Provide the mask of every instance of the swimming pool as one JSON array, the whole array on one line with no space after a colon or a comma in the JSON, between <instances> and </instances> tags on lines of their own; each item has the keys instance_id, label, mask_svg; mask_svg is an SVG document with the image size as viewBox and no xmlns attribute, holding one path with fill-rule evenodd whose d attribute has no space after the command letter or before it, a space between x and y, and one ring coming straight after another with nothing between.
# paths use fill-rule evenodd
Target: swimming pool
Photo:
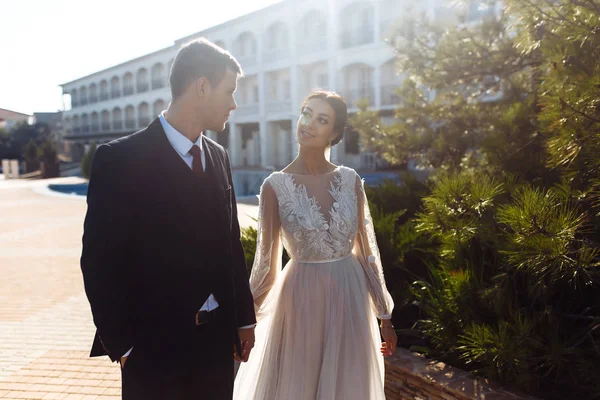
<instances>
[{"instance_id":1,"label":"swimming pool","mask_svg":"<svg viewBox=\"0 0 600 400\"><path fill-rule=\"evenodd\" d=\"M49 189L60 193L67 194L86 196L88 189L88 183L70 184L49 184L48 187Z\"/></svg>"},{"instance_id":2,"label":"swimming pool","mask_svg":"<svg viewBox=\"0 0 600 400\"><path fill-rule=\"evenodd\" d=\"M48 185L49 189L60 193L83 196L87 196L88 186L88 182L83 183L73 184L52 184ZM386 180L391 180L399 184L401 182L400 177L397 173L378 172L374 173L367 173L360 175L365 181L365 183L371 186L376 186ZM265 177L254 173L253 178L255 193L251 191L245 192L241 189L236 190L236 197L241 198L258 194L258 189ZM240 180L245 176L239 171L234 171L234 183L236 188L244 188L243 182ZM243 193L237 193L241 191Z\"/></svg>"}]
</instances>

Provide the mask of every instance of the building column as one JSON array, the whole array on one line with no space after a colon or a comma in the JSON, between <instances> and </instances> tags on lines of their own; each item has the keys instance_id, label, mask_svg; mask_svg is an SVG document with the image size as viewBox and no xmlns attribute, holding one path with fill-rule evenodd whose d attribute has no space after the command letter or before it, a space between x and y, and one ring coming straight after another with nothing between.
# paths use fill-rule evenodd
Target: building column
<instances>
[{"instance_id":1,"label":"building column","mask_svg":"<svg viewBox=\"0 0 600 400\"><path fill-rule=\"evenodd\" d=\"M294 63L291 67L290 74L290 89L291 105L292 113L295 114L298 112L300 105L300 100L301 102L300 96L305 95L302 93L300 93L299 86L300 83L298 77L298 65Z\"/></svg>"},{"instance_id":2,"label":"building column","mask_svg":"<svg viewBox=\"0 0 600 400\"><path fill-rule=\"evenodd\" d=\"M280 144L279 149L278 163L282 166L286 166L287 164L291 162L291 146L289 142L290 140L290 134L287 129L283 129L278 125L278 139Z\"/></svg>"},{"instance_id":3,"label":"building column","mask_svg":"<svg viewBox=\"0 0 600 400\"><path fill-rule=\"evenodd\" d=\"M381 15L381 1L377 1L371 4L375 5L374 6L374 27L375 43L379 43L382 39L381 24L382 26Z\"/></svg>"},{"instance_id":4,"label":"building column","mask_svg":"<svg viewBox=\"0 0 600 400\"><path fill-rule=\"evenodd\" d=\"M247 165L250 166L255 166L257 163L256 147L257 147L259 143L257 142L259 139L254 133L251 138L246 142L246 157Z\"/></svg>"},{"instance_id":5,"label":"building column","mask_svg":"<svg viewBox=\"0 0 600 400\"><path fill-rule=\"evenodd\" d=\"M259 162L261 167L271 166L272 164L269 155L272 154L272 150L270 144L268 128L268 124L262 116L259 123L258 141L259 145L258 146L260 154Z\"/></svg>"},{"instance_id":6,"label":"building column","mask_svg":"<svg viewBox=\"0 0 600 400\"><path fill-rule=\"evenodd\" d=\"M330 54L336 54L336 52L339 47L341 37L339 29L339 13L340 7L337 1L333 0L330 5L328 20L328 49ZM336 69L338 68L335 57L330 57L327 62L328 74L328 82L329 90L342 94L342 90L344 89L343 72ZM338 154L340 144L331 148L329 156L330 162L337 164L339 159Z\"/></svg>"},{"instance_id":7,"label":"building column","mask_svg":"<svg viewBox=\"0 0 600 400\"><path fill-rule=\"evenodd\" d=\"M328 41L328 54L336 54L340 39L339 28L339 9L336 0L329 0L330 5L328 15L327 27ZM329 57L328 62L328 86L331 91L340 91L340 88L338 84L338 75L335 57Z\"/></svg>"},{"instance_id":8,"label":"building column","mask_svg":"<svg viewBox=\"0 0 600 400\"><path fill-rule=\"evenodd\" d=\"M231 167L235 167L239 166L239 162L238 158L239 154L238 148L239 144L239 140L237 139L241 136L238 133L238 128L235 123L229 122L229 148L228 150L230 159Z\"/></svg>"},{"instance_id":9,"label":"building column","mask_svg":"<svg viewBox=\"0 0 600 400\"><path fill-rule=\"evenodd\" d=\"M380 65L376 66L373 70L373 80L372 80L374 87L374 98L373 105L378 111L381 107L381 70L382 66Z\"/></svg>"},{"instance_id":10,"label":"building column","mask_svg":"<svg viewBox=\"0 0 600 400\"><path fill-rule=\"evenodd\" d=\"M291 161L297 157L299 149L298 148L298 143L296 138L296 134L298 122L298 119L293 119L291 122L290 140L289 141L291 148L291 152L290 152L292 160L289 161Z\"/></svg>"}]
</instances>

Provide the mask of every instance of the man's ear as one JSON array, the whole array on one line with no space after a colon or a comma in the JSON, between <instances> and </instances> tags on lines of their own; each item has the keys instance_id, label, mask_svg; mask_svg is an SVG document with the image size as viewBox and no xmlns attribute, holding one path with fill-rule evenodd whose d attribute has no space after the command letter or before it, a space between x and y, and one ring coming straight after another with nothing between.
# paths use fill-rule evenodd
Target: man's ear
<instances>
[{"instance_id":1,"label":"man's ear","mask_svg":"<svg viewBox=\"0 0 600 400\"><path fill-rule=\"evenodd\" d=\"M197 78L195 85L196 90L196 94L200 97L204 97L207 93L209 89L210 84L207 78L206 77L202 77L198 79Z\"/></svg>"}]
</instances>

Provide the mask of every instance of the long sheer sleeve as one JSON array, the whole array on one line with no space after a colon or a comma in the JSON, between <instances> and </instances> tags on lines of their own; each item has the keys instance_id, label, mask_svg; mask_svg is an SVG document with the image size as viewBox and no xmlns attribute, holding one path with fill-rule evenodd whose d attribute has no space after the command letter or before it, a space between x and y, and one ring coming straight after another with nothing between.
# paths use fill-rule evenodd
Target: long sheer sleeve
<instances>
[{"instance_id":1,"label":"long sheer sleeve","mask_svg":"<svg viewBox=\"0 0 600 400\"><path fill-rule=\"evenodd\" d=\"M277 276L282 268L282 253L283 247L280 235L280 222L277 198L274 188L267 181L262 185L259 200L259 217L257 243L255 256L250 278L250 285L254 300L255 309L258 313L264 301L268 295L276 280Z\"/></svg>"},{"instance_id":2,"label":"long sheer sleeve","mask_svg":"<svg viewBox=\"0 0 600 400\"><path fill-rule=\"evenodd\" d=\"M368 288L376 310L378 319L390 319L394 305L393 300L387 289L385 282L384 275L372 219L362 181L357 174L356 189L358 204L358 229L353 250L364 269L366 277Z\"/></svg>"}]
</instances>

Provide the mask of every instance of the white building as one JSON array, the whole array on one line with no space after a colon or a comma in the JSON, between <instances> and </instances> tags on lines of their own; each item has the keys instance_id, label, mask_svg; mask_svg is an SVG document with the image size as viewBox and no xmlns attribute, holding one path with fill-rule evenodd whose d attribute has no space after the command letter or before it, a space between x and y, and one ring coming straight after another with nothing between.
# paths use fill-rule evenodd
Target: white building
<instances>
[{"instance_id":1,"label":"white building","mask_svg":"<svg viewBox=\"0 0 600 400\"><path fill-rule=\"evenodd\" d=\"M394 94L402 79L394 70L394 49L384 39L389 38L402 19L405 3L400 0L288 0L175 41L172 46L61 85L65 95L70 95L71 108L64 112L65 139L71 141L75 160L83 154L85 146L94 142L101 143L130 133L144 127L169 104L168 72L179 47L194 38L205 37L231 52L241 64L246 76L239 81L236 94L237 110L233 112L225 132L207 134L228 149L238 181L242 183L241 193L255 191L256 181L270 169L280 169L293 159L297 150L294 134L302 100L313 88L324 88L342 93L354 113L358 99L367 98L371 108L391 116L400 99ZM342 143L334 147L332 158L337 162L359 169L374 169L376 156L361 151L356 133L349 133ZM264 171L251 181L239 181L245 173ZM435 13L429 1L416 6L431 9L426 12Z\"/></svg>"}]
</instances>

